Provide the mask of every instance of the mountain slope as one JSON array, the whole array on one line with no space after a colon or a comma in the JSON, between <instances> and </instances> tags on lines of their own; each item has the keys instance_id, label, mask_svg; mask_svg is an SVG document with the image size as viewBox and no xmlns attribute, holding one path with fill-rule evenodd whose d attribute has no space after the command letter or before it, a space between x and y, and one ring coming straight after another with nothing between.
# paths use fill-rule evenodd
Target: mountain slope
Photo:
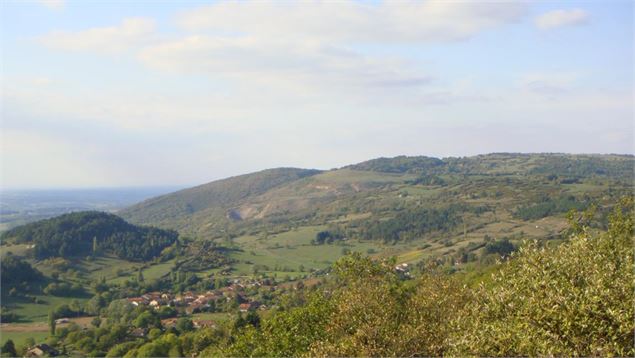
<instances>
[{"instance_id":1,"label":"mountain slope","mask_svg":"<svg viewBox=\"0 0 635 358\"><path fill-rule=\"evenodd\" d=\"M320 173L318 170L290 168L276 168L220 180L150 199L123 210L117 214L130 221L139 224L152 224L164 227L171 227L182 230L188 227L184 223L189 217L210 209L221 209L235 204L248 197L255 196L285 184Z\"/></svg>"},{"instance_id":2,"label":"mountain slope","mask_svg":"<svg viewBox=\"0 0 635 358\"><path fill-rule=\"evenodd\" d=\"M487 212L477 220L483 224L484 217L491 215L491 221L499 221L502 213L511 216L520 208L539 204L547 208L557 204L544 200L574 201L564 206L579 205L592 197L603 198L609 183L616 191L627 190L632 185L634 157L626 155L589 155L497 153L470 157L454 158L408 157L380 158L325 172L297 169L274 169L221 180L149 200L122 211L120 215L132 222L176 229L185 234L203 238L238 236L266 231L281 232L297 226L320 225L355 216L369 217L371 221L392 219L400 211L420 211L425 208L446 210L447 206L463 207L462 212ZM355 225L367 226L375 224L363 221ZM561 215L562 211L554 212L546 211L550 215Z\"/></svg>"}]
</instances>

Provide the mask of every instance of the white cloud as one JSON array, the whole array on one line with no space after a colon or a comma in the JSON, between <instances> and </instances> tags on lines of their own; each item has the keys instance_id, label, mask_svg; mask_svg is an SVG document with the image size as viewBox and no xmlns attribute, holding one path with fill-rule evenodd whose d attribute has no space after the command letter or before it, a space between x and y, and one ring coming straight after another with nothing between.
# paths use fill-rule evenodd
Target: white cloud
<instances>
[{"instance_id":1,"label":"white cloud","mask_svg":"<svg viewBox=\"0 0 635 358\"><path fill-rule=\"evenodd\" d=\"M582 25L588 23L590 17L589 13L581 9L572 9L570 10L556 10L545 13L535 19L535 24L539 29L546 30L566 26Z\"/></svg>"},{"instance_id":2,"label":"white cloud","mask_svg":"<svg viewBox=\"0 0 635 358\"><path fill-rule=\"evenodd\" d=\"M119 26L89 29L77 32L55 32L41 37L40 41L47 46L57 49L106 53L119 53L135 46L137 59L152 68L180 73L204 74L216 79L223 78L232 80L236 86L243 88L280 89L306 95L318 95L328 88L328 94L365 92L397 94L407 89L413 91L430 84L435 79L427 71L398 55L362 53L356 46L366 44L377 45L458 41L467 39L485 30L517 21L525 15L527 5L522 3L485 3L429 1L387 2L371 4L350 1L334 2L301 1L297 2L262 1L220 2L186 11L177 16L177 23L191 33L179 38L155 41L153 21L141 18L127 19Z\"/></svg>"},{"instance_id":3,"label":"white cloud","mask_svg":"<svg viewBox=\"0 0 635 358\"><path fill-rule=\"evenodd\" d=\"M63 9L66 3L65 0L38 0L38 3L50 9L54 10L58 10Z\"/></svg>"},{"instance_id":4,"label":"white cloud","mask_svg":"<svg viewBox=\"0 0 635 358\"><path fill-rule=\"evenodd\" d=\"M281 39L300 38L326 41L397 42L439 42L462 40L470 37L483 30L520 20L526 12L526 4L508 2L494 3L427 1L388 1L375 5L349 1L334 2L330 1L319 2L311 1L285 2L275 1L236 1L232 2L221 2L184 12L178 17L178 24L191 31L210 30L228 34L257 34L261 36Z\"/></svg>"},{"instance_id":5,"label":"white cloud","mask_svg":"<svg viewBox=\"0 0 635 358\"><path fill-rule=\"evenodd\" d=\"M367 44L380 46L466 40L482 31L518 21L526 12L526 5L521 3L482 3L429 1L387 2L372 4L351 1L329 2L304 1L294 2L264 1L221 2L185 11L177 17L178 24L192 33L184 37L145 47L137 57L152 68L176 72L204 74L216 78L223 77L238 81L243 88L256 87L280 89L308 95L345 93L347 97L355 97L357 93L395 96L406 90L416 91L434 81L435 77L419 66L395 54L371 54L360 51L356 46Z\"/></svg>"},{"instance_id":6,"label":"white cloud","mask_svg":"<svg viewBox=\"0 0 635 358\"><path fill-rule=\"evenodd\" d=\"M239 85L271 88L275 87L293 91L297 94L312 94L316 88L321 87L371 90L381 88L395 90L399 88L414 88L428 85L434 78L404 59L384 56L367 56L347 49L316 42L300 43L281 41L273 39L248 36L232 39L203 35L197 35L145 48L139 53L138 58L147 65L157 69L185 73L198 73L214 77L228 78L238 81Z\"/></svg>"},{"instance_id":7,"label":"white cloud","mask_svg":"<svg viewBox=\"0 0 635 358\"><path fill-rule=\"evenodd\" d=\"M39 42L48 47L55 49L74 51L92 51L100 53L119 53L125 51L134 46L146 44L155 30L155 24L152 19L144 18L125 18L119 26L103 27L97 27L75 32L61 31L56 31L45 35L38 38Z\"/></svg>"}]
</instances>

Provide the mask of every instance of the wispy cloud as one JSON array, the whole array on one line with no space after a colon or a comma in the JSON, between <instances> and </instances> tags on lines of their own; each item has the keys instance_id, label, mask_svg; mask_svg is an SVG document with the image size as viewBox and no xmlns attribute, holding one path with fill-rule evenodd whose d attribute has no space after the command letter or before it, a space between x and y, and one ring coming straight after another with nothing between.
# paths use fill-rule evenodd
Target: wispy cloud
<instances>
[{"instance_id":1,"label":"wispy cloud","mask_svg":"<svg viewBox=\"0 0 635 358\"><path fill-rule=\"evenodd\" d=\"M535 24L539 29L546 30L567 26L582 25L588 23L590 19L589 13L581 9L572 9L570 10L555 10L542 14L535 19Z\"/></svg>"},{"instance_id":2,"label":"wispy cloud","mask_svg":"<svg viewBox=\"0 0 635 358\"><path fill-rule=\"evenodd\" d=\"M191 31L210 30L234 34L260 34L261 36L287 39L299 37L325 41L348 42L352 41L371 42L439 42L463 40L475 35L481 31L520 20L526 13L527 7L524 3L498 2L401 1L386 1L377 5L351 1L325 2L302 1L294 2L264 1L237 1L233 2L221 2L184 12L178 17L178 24Z\"/></svg>"},{"instance_id":3,"label":"wispy cloud","mask_svg":"<svg viewBox=\"0 0 635 358\"><path fill-rule=\"evenodd\" d=\"M61 31L56 31L39 37L38 41L42 44L50 48L61 50L76 51L88 51L111 54L123 52L136 45L145 45L155 29L155 24L153 20L148 18L126 18L118 26L102 27L97 27L75 32Z\"/></svg>"},{"instance_id":4,"label":"wispy cloud","mask_svg":"<svg viewBox=\"0 0 635 358\"><path fill-rule=\"evenodd\" d=\"M246 1L242 2L221 2L185 11L177 16L177 23L191 34L184 37L144 48L137 56L142 62L153 68L172 71L231 77L242 83L303 92L322 91L345 93L349 96L360 91L378 94L377 90L417 89L428 85L437 77L406 59L393 55L363 53L357 46L372 45L386 46L403 44L455 42L469 39L483 31L519 21L526 13L526 5L521 3L483 3L426 1L388 2L373 4L354 2L311 2Z\"/></svg>"},{"instance_id":5,"label":"wispy cloud","mask_svg":"<svg viewBox=\"0 0 635 358\"><path fill-rule=\"evenodd\" d=\"M38 0L38 3L50 9L55 10L59 10L65 7L66 3L65 0Z\"/></svg>"}]
</instances>

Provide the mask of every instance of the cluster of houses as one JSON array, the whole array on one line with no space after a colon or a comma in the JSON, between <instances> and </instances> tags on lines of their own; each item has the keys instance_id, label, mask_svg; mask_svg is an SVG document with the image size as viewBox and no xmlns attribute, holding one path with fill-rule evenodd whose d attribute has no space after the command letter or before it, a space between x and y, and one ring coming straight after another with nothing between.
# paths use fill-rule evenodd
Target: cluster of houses
<instances>
[{"instance_id":1,"label":"cluster of houses","mask_svg":"<svg viewBox=\"0 0 635 358\"><path fill-rule=\"evenodd\" d=\"M245 297L242 293L245 288L257 286L261 287L263 283L253 282L244 283L240 282L233 282L230 286L225 287L215 290L211 290L204 293L196 293L189 291L175 295L169 293L159 292L149 292L138 297L127 298L128 302L136 306L150 306L157 310L164 306L179 308L183 308L184 313L191 314L207 310L221 302L228 302L232 300L236 300L240 303L238 308L242 312L246 312L258 309L267 309L257 301L252 301Z\"/></svg>"}]
</instances>

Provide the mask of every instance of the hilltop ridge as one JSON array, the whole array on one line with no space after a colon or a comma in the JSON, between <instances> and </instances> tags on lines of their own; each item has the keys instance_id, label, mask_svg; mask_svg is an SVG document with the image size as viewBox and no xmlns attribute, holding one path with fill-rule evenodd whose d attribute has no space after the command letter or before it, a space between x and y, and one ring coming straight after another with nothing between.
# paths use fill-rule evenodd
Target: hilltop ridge
<instances>
[{"instance_id":1,"label":"hilltop ridge","mask_svg":"<svg viewBox=\"0 0 635 358\"><path fill-rule=\"evenodd\" d=\"M446 203L465 204L466 200L451 193L470 187L492 196L504 188L506 200L492 205L506 205L508 210L512 210L525 201L536 201L545 191L553 195L563 195L572 189L562 185L601 180L615 181L626 185L632 181L634 157L626 155L567 154L549 153L532 154L512 153L494 153L467 157L438 158L422 156L399 156L391 158L378 158L326 171L311 169L285 168L270 169L220 180L150 199L120 211L119 215L133 223L154 225L177 230L188 235L205 238L239 235L249 232L258 232L267 227L283 230L295 225L324 224L339 216L372 211L374 215L391 216L395 209L403 210L417 206L440 206L440 200ZM421 196L417 203L412 200L417 196L405 197L403 191L410 192L417 191ZM484 177L505 178L485 182ZM511 193L522 186L523 192Z\"/></svg>"}]
</instances>

